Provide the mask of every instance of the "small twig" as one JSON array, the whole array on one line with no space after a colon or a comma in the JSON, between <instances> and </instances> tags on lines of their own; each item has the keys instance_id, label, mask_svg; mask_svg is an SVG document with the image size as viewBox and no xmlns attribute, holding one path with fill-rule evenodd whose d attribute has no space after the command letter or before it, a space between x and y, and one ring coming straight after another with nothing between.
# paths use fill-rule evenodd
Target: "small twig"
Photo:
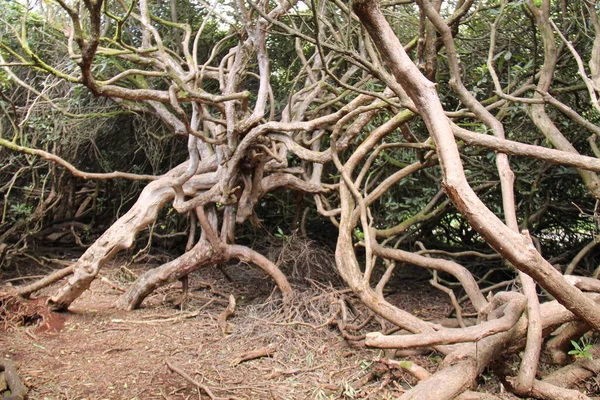
<instances>
[{"instance_id":1,"label":"small twig","mask_svg":"<svg viewBox=\"0 0 600 400\"><path fill-rule=\"evenodd\" d=\"M198 388L202 390L208 395L210 399L218 399L212 392L210 388L203 384L195 380L183 370L177 367L176 367L167 360L165 360L166 365L171 371L176 373L183 377L185 380Z\"/></svg>"},{"instance_id":2,"label":"small twig","mask_svg":"<svg viewBox=\"0 0 600 400\"><path fill-rule=\"evenodd\" d=\"M26 333L27 337L28 336L34 340L34 341L38 341L39 339L38 337L29 330L29 328L28 328L23 331Z\"/></svg>"},{"instance_id":3,"label":"small twig","mask_svg":"<svg viewBox=\"0 0 600 400\"><path fill-rule=\"evenodd\" d=\"M116 323L148 324L156 323L169 322L175 322L199 316L214 300L211 299L199 309L195 312L184 312L176 314L172 316L168 314L166 315L153 315L148 317L155 319L135 320L112 319L111 322ZM212 324L203 324L203 326L212 326Z\"/></svg>"},{"instance_id":4,"label":"small twig","mask_svg":"<svg viewBox=\"0 0 600 400\"><path fill-rule=\"evenodd\" d=\"M194 299L208 301L212 300L214 302L226 305L228 304L228 301L224 299L218 298L212 298L205 296L199 295L192 293L188 292L187 296Z\"/></svg>"},{"instance_id":5,"label":"small twig","mask_svg":"<svg viewBox=\"0 0 600 400\"><path fill-rule=\"evenodd\" d=\"M195 312L193 313L183 313L173 317L169 318L158 319L140 320L130 320L116 319L112 319L111 322L116 323L121 323L144 324L148 324L168 322L175 322L195 317L201 314L201 312Z\"/></svg>"},{"instance_id":6,"label":"small twig","mask_svg":"<svg viewBox=\"0 0 600 400\"><path fill-rule=\"evenodd\" d=\"M332 324L336 317L337 313L336 314L323 323L319 325L313 325L308 323L296 321L290 322L274 322L262 319L254 316L250 316L250 318L260 321L268 325L281 326L304 326L309 327L316 330L321 329Z\"/></svg>"},{"instance_id":7,"label":"small twig","mask_svg":"<svg viewBox=\"0 0 600 400\"><path fill-rule=\"evenodd\" d=\"M110 348L112 349L108 349L103 352L102 355L105 355L109 353L118 351L120 352L134 350L131 348Z\"/></svg>"},{"instance_id":8,"label":"small twig","mask_svg":"<svg viewBox=\"0 0 600 400\"><path fill-rule=\"evenodd\" d=\"M107 332L112 331L128 331L132 330L132 328L122 327L111 327L113 328L108 328L96 331L94 334L98 334Z\"/></svg>"},{"instance_id":9,"label":"small twig","mask_svg":"<svg viewBox=\"0 0 600 400\"><path fill-rule=\"evenodd\" d=\"M32 275L30 276L25 276L17 277L9 279L2 281L3 284L12 282L25 280L32 279L38 279L46 277L48 275Z\"/></svg>"},{"instance_id":10,"label":"small twig","mask_svg":"<svg viewBox=\"0 0 600 400\"><path fill-rule=\"evenodd\" d=\"M456 314L456 318L461 328L466 327L462 315L462 309L460 306L452 289L446 287L442 285L438 282L437 275L437 271L434 271L434 278L428 282L433 286L433 287L447 294L450 298L451 302L454 307Z\"/></svg>"},{"instance_id":11,"label":"small twig","mask_svg":"<svg viewBox=\"0 0 600 400\"><path fill-rule=\"evenodd\" d=\"M231 366L234 367L242 363L243 362L264 357L269 357L276 351L273 345L268 345L270 346L264 347L259 349L246 352L241 354L239 357L232 361Z\"/></svg>"},{"instance_id":12,"label":"small twig","mask_svg":"<svg viewBox=\"0 0 600 400\"><path fill-rule=\"evenodd\" d=\"M121 292L124 292L127 291L116 283L103 276L100 276L101 281L109 285L111 288Z\"/></svg>"},{"instance_id":13,"label":"small twig","mask_svg":"<svg viewBox=\"0 0 600 400\"><path fill-rule=\"evenodd\" d=\"M315 370L320 369L328 365L329 364L326 363L310 368L297 369L293 369L284 371L280 370L276 370L269 374L264 376L264 379L273 379L280 376L286 376L315 371Z\"/></svg>"}]
</instances>

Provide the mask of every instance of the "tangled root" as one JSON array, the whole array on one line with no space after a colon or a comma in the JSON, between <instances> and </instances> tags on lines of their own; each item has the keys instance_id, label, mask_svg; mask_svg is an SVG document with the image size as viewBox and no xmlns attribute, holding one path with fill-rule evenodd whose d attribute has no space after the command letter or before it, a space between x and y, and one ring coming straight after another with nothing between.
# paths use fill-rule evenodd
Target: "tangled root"
<instances>
[{"instance_id":1,"label":"tangled root","mask_svg":"<svg viewBox=\"0 0 600 400\"><path fill-rule=\"evenodd\" d=\"M18 327L27 326L36 326L38 332L47 331L54 331L58 330L62 327L64 320L60 315L49 310L46 304L46 299L42 298L27 300L9 292L0 292L0 331L10 331Z\"/></svg>"}]
</instances>

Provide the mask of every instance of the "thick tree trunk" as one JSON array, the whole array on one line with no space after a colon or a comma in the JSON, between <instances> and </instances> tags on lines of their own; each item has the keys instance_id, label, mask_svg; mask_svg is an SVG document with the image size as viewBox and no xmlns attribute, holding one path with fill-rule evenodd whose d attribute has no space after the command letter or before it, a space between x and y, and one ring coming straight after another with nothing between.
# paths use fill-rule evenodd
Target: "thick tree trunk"
<instances>
[{"instance_id":1,"label":"thick tree trunk","mask_svg":"<svg viewBox=\"0 0 600 400\"><path fill-rule=\"evenodd\" d=\"M129 248L134 244L137 233L155 220L161 208L174 197L174 192L170 184L162 180L158 180L149 184L144 190L135 205L122 217L118 220L97 240L87 250L79 259L75 265L73 275L68 281L49 301L50 306L55 310L64 310L88 288L104 264L120 251Z\"/></svg>"}]
</instances>

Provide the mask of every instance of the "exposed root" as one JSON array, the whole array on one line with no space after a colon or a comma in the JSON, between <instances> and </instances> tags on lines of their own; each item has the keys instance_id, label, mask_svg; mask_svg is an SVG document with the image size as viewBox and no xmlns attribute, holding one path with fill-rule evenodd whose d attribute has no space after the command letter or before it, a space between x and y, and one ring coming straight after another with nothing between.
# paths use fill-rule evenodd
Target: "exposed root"
<instances>
[{"instance_id":1,"label":"exposed root","mask_svg":"<svg viewBox=\"0 0 600 400\"><path fill-rule=\"evenodd\" d=\"M216 262L221 262L225 260L221 254L217 254L214 248L206 240L201 240L189 251L177 258L157 268L148 271L141 276L128 288L127 292L118 299L116 303L117 308L128 310L132 310L138 308L146 297L159 287L188 275L192 272Z\"/></svg>"},{"instance_id":2,"label":"exposed root","mask_svg":"<svg viewBox=\"0 0 600 400\"><path fill-rule=\"evenodd\" d=\"M223 335L227 335L230 331L230 327L228 323L227 324L227 319L234 314L236 305L236 301L234 296L230 294L229 299L229 303L227 307L224 311L219 314L217 321L218 325L220 328Z\"/></svg>"},{"instance_id":3,"label":"exposed root","mask_svg":"<svg viewBox=\"0 0 600 400\"><path fill-rule=\"evenodd\" d=\"M571 387L585 380L600 374L600 348L596 346L589 351L590 359L583 357L578 358L574 363L555 371L543 379L543 381L560 387Z\"/></svg>"},{"instance_id":4,"label":"exposed root","mask_svg":"<svg viewBox=\"0 0 600 400\"><path fill-rule=\"evenodd\" d=\"M545 350L546 354L550 360L551 363L558 365L567 365L571 358L568 354L568 352L571 347L571 339L576 341L583 335L590 330L588 323L577 321L565 325L558 333L557 335L552 338L546 343Z\"/></svg>"},{"instance_id":5,"label":"exposed root","mask_svg":"<svg viewBox=\"0 0 600 400\"><path fill-rule=\"evenodd\" d=\"M193 248L177 258L157 268L148 271L138 278L129 288L126 293L117 300L116 305L119 309L132 310L138 308L146 297L158 288L168 283L182 278L199 269L212 265L227 262L232 259L236 259L256 265L273 279L281 291L284 303L289 302L292 295L292 289L284 274L267 258L245 246L216 243L214 245L207 240L200 240Z\"/></svg>"},{"instance_id":6,"label":"exposed root","mask_svg":"<svg viewBox=\"0 0 600 400\"><path fill-rule=\"evenodd\" d=\"M187 299L188 298L189 290L189 276L187 275L179 279L182 284L182 292L180 297L173 302L173 306L177 308L178 307L182 306Z\"/></svg>"}]
</instances>

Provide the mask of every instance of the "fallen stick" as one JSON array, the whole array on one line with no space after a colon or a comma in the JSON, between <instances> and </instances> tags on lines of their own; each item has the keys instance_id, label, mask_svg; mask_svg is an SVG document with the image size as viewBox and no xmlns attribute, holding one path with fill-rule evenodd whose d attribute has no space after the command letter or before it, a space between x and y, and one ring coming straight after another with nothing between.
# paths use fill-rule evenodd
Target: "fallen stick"
<instances>
[{"instance_id":1,"label":"fallen stick","mask_svg":"<svg viewBox=\"0 0 600 400\"><path fill-rule=\"evenodd\" d=\"M19 296L27 298L34 292L50 285L72 274L74 270L75 264L69 266L61 269L54 272L42 279L25 286L18 287L16 292Z\"/></svg>"},{"instance_id":2,"label":"fallen stick","mask_svg":"<svg viewBox=\"0 0 600 400\"><path fill-rule=\"evenodd\" d=\"M272 344L268 346L259 349L246 352L241 354L239 357L232 361L231 366L234 367L242 363L243 362L264 357L270 357L275 351Z\"/></svg>"},{"instance_id":3,"label":"fallen stick","mask_svg":"<svg viewBox=\"0 0 600 400\"><path fill-rule=\"evenodd\" d=\"M101 281L105 283L113 289L118 291L120 292L124 292L127 291L116 283L103 276L100 276Z\"/></svg>"},{"instance_id":4,"label":"fallen stick","mask_svg":"<svg viewBox=\"0 0 600 400\"><path fill-rule=\"evenodd\" d=\"M9 279L2 281L2 284L4 284L17 281L34 279L38 279L46 277L48 275L32 275L30 276L22 276Z\"/></svg>"},{"instance_id":5,"label":"fallen stick","mask_svg":"<svg viewBox=\"0 0 600 400\"><path fill-rule=\"evenodd\" d=\"M213 400L218 399L212 392L209 387L195 380L183 370L175 366L165 359L165 363L170 370L178 374L182 377L188 382L200 389L204 391L209 397L209 398Z\"/></svg>"},{"instance_id":6,"label":"fallen stick","mask_svg":"<svg viewBox=\"0 0 600 400\"><path fill-rule=\"evenodd\" d=\"M4 359L0 359L0 371L4 371L5 379L8 386L11 392L11 396L7 397L3 397L3 399L18 400L25 400L27 396L28 389L21 381L17 373L16 365L13 361Z\"/></svg>"},{"instance_id":7,"label":"fallen stick","mask_svg":"<svg viewBox=\"0 0 600 400\"><path fill-rule=\"evenodd\" d=\"M176 322L181 321L187 319L194 318L202 314L202 311L198 311L196 312L186 312L175 314L174 316L166 318L162 318L142 320L133 320L115 319L111 319L111 323L120 323L143 324L151 324L169 322Z\"/></svg>"},{"instance_id":8,"label":"fallen stick","mask_svg":"<svg viewBox=\"0 0 600 400\"><path fill-rule=\"evenodd\" d=\"M284 371L280 370L276 370L271 373L264 376L264 379L273 379L280 376L286 376L298 374L302 373L311 372L324 367L328 365L327 363L310 368L296 369L292 369Z\"/></svg>"}]
</instances>

